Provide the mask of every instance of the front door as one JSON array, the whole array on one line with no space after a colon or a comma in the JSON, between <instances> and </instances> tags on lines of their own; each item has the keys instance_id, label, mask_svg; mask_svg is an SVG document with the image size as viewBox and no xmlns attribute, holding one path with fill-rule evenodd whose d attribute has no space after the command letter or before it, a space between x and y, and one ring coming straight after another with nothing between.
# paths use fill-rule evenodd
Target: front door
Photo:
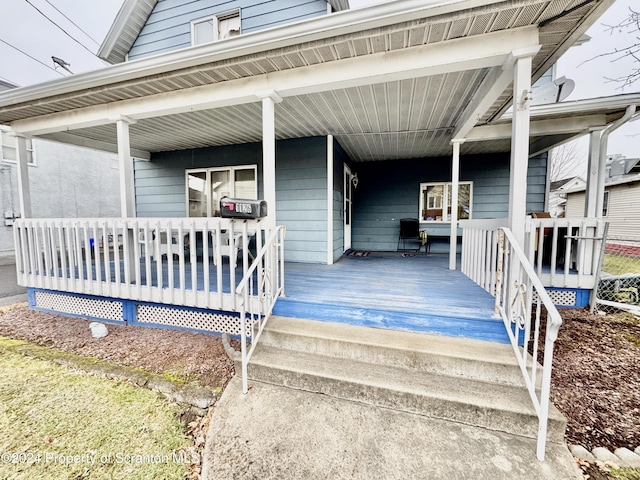
<instances>
[{"instance_id":1,"label":"front door","mask_svg":"<svg viewBox=\"0 0 640 480\"><path fill-rule=\"evenodd\" d=\"M353 175L349 167L344 163L344 251L351 249L351 233L352 211L352 199Z\"/></svg>"}]
</instances>

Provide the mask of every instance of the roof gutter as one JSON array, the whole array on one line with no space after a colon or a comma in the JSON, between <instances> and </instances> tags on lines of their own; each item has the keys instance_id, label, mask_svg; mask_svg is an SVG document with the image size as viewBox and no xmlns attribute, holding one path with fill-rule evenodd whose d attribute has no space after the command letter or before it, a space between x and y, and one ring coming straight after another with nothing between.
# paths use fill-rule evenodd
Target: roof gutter
<instances>
[{"instance_id":1,"label":"roof gutter","mask_svg":"<svg viewBox=\"0 0 640 480\"><path fill-rule=\"evenodd\" d=\"M420 19L450 14L457 12L502 3L499 0L400 0L366 8L343 11L329 15L243 35L227 40L199 46L191 47L137 60L126 62L101 69L56 80L16 89L9 93L0 95L0 107L4 107L54 96L62 95L83 89L88 89L163 73L282 48L306 42L311 42Z\"/></svg>"},{"instance_id":2,"label":"roof gutter","mask_svg":"<svg viewBox=\"0 0 640 480\"><path fill-rule=\"evenodd\" d=\"M640 93L632 93L613 96L583 99L531 106L531 116L540 116L570 114L588 113L595 110L620 108L618 109L626 108L632 104L640 104ZM506 111L499 120L512 120L512 111Z\"/></svg>"},{"instance_id":3,"label":"roof gutter","mask_svg":"<svg viewBox=\"0 0 640 480\"><path fill-rule=\"evenodd\" d=\"M623 116L606 127L603 131L600 138L599 165L599 172L597 186L596 211L596 217L601 218L602 214L604 199L604 194L606 163L606 158L609 135L614 131L632 119L636 112L637 105L633 104L628 106Z\"/></svg>"}]
</instances>

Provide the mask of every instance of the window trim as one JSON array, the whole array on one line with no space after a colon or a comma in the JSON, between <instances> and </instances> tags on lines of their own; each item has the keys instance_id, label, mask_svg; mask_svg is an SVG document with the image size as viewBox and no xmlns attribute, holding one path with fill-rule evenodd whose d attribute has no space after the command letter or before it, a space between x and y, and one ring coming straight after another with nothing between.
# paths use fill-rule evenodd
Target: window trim
<instances>
[{"instance_id":1,"label":"window trim","mask_svg":"<svg viewBox=\"0 0 640 480\"><path fill-rule=\"evenodd\" d=\"M445 217L448 209L448 200L449 192L452 186L452 182L424 182L420 183L419 192L419 209L418 216L420 223L451 223L451 221ZM425 208L423 191L430 186L437 186L439 185L443 186L442 203L443 218L439 220L430 220L424 219L422 213ZM457 184L460 186L465 185L469 185L469 215L468 219L472 219L473 211L473 181L461 181Z\"/></svg>"},{"instance_id":2,"label":"window trim","mask_svg":"<svg viewBox=\"0 0 640 480\"><path fill-rule=\"evenodd\" d=\"M606 189L603 193L602 215L602 216L607 218L608 214L610 197L610 191Z\"/></svg>"},{"instance_id":3,"label":"window trim","mask_svg":"<svg viewBox=\"0 0 640 480\"><path fill-rule=\"evenodd\" d=\"M232 195L235 195L235 171L240 170L253 170L255 180L254 193L254 199L258 198L258 164L248 164L246 165L220 166L212 167L204 167L185 170L185 188L186 216L190 218L189 179L189 175L196 173L205 173L205 188L207 193L206 198L206 217L191 217L194 218L213 218L210 214L212 210L211 181L211 176L212 172L224 171L228 171L231 179L233 179L233 191Z\"/></svg>"},{"instance_id":4,"label":"window trim","mask_svg":"<svg viewBox=\"0 0 640 480\"><path fill-rule=\"evenodd\" d=\"M204 44L216 42L224 39L219 39L218 36L219 25L220 21L237 16L240 21L240 25L239 36L242 32L241 9L235 9L229 11L192 20L190 24L191 42L191 46L204 45ZM213 19L213 40L207 42L195 43L195 25L201 23L207 22Z\"/></svg>"},{"instance_id":5,"label":"window trim","mask_svg":"<svg viewBox=\"0 0 640 480\"><path fill-rule=\"evenodd\" d=\"M17 165L17 161L12 159L6 159L4 153L5 144L3 140L6 134L8 136L10 132L6 130L0 130L0 162L13 165ZM26 164L29 166L37 166L36 157L36 148L32 138L27 138L27 152L31 152L31 160ZM17 146L13 146L5 145L9 148L16 150L16 158L17 156Z\"/></svg>"}]
</instances>

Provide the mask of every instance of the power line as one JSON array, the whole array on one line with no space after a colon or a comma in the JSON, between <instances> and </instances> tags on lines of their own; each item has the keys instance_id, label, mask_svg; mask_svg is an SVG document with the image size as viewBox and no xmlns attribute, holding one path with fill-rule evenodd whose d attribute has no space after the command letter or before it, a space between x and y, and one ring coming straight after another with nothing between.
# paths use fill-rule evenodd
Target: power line
<instances>
[{"instance_id":1,"label":"power line","mask_svg":"<svg viewBox=\"0 0 640 480\"><path fill-rule=\"evenodd\" d=\"M94 52L93 52L83 44L76 39L72 36L65 30L59 25L51 19L39 9L29 0L24 0L43 16L62 31L63 33L90 53L91 55L96 56Z\"/></svg>"},{"instance_id":2,"label":"power line","mask_svg":"<svg viewBox=\"0 0 640 480\"><path fill-rule=\"evenodd\" d=\"M49 65L43 62L27 53L4 40L0 39L0 43L1 42L14 49L23 54L42 65L46 67L64 77L65 75L60 72Z\"/></svg>"},{"instance_id":3,"label":"power line","mask_svg":"<svg viewBox=\"0 0 640 480\"><path fill-rule=\"evenodd\" d=\"M98 46L100 46L100 43L95 40L91 35L84 30L66 15L52 3L48 0L44 0L50 5L66 19L71 23L83 33Z\"/></svg>"}]
</instances>

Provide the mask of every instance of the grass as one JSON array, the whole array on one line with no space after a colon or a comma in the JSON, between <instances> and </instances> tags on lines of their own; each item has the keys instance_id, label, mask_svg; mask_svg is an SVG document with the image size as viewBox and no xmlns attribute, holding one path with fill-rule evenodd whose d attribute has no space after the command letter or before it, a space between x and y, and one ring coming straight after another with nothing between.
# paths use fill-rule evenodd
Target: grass
<instances>
[{"instance_id":1,"label":"grass","mask_svg":"<svg viewBox=\"0 0 640 480\"><path fill-rule=\"evenodd\" d=\"M86 375L44 360L33 359L5 349L0 344L0 479L15 479L45 478L50 479L157 479L184 479L188 474L191 459L181 453L183 447L189 446L178 417L181 410L158 393L122 382Z\"/></svg>"},{"instance_id":2,"label":"grass","mask_svg":"<svg viewBox=\"0 0 640 480\"><path fill-rule=\"evenodd\" d=\"M603 268L602 270L607 273L613 275L621 275L631 273L635 273L640 274L640 258L629 257L616 254L612 254L606 253L604 256Z\"/></svg>"},{"instance_id":3,"label":"grass","mask_svg":"<svg viewBox=\"0 0 640 480\"><path fill-rule=\"evenodd\" d=\"M640 468L633 468L623 467L625 468L615 469L610 471L609 474L613 479L618 480L636 480L640 479Z\"/></svg>"}]
</instances>

